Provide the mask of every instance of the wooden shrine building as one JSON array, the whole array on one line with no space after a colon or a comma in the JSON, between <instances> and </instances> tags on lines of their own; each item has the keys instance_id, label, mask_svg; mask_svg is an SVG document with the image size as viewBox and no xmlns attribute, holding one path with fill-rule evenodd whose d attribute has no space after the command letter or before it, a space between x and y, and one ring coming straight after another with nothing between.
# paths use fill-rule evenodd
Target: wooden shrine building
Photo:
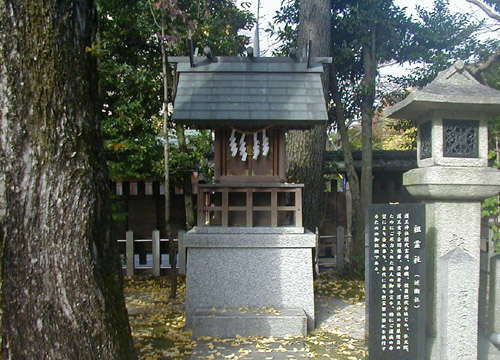
<instances>
[{"instance_id":1,"label":"wooden shrine building","mask_svg":"<svg viewBox=\"0 0 500 360\"><path fill-rule=\"evenodd\" d=\"M314 302L312 288L311 252L314 245L314 235L302 227L302 184L289 184L285 182L285 132L289 129L307 129L315 125L325 124L328 118L321 80L324 63L331 62L331 58L293 58L209 57L192 58L174 57L168 61L177 64L178 81L173 118L177 124L215 130L215 183L198 185L198 202L197 227L185 235L187 254L187 328L193 328L195 336L216 336L225 337L258 333L265 335L281 336L287 333L303 334L306 328L314 328ZM275 307L286 315L278 323L266 317L256 318L250 315L242 321L240 313L232 319L226 309L255 308ZM218 313L218 309L225 309L224 314Z\"/></svg>"}]
</instances>

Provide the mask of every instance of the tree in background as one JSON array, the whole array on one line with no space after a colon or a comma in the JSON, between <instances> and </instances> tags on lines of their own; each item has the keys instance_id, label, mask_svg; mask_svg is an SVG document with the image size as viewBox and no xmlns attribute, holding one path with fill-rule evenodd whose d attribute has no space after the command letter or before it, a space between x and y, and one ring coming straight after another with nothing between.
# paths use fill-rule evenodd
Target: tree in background
<instances>
[{"instance_id":1,"label":"tree in background","mask_svg":"<svg viewBox=\"0 0 500 360\"><path fill-rule=\"evenodd\" d=\"M483 24L472 22L467 14L450 14L448 0L436 0L431 12L417 6L418 16L414 19L407 17L403 9L399 8L390 0L377 1L333 0L331 4L331 50L333 55L329 88L330 114L332 126L337 132L336 140L341 142L353 201L353 226L352 231L355 242L355 255L363 256L364 213L371 200L371 157L373 142L373 124L384 121L377 116L376 107L394 103L404 97L409 86L423 86L456 60L461 59L477 64L487 63L492 50L499 48L493 43L480 43L475 35ZM276 52L286 55L296 44L300 5L300 0L289 0L284 2L280 11L275 17L276 23L267 30L284 43ZM414 70L410 75L402 77L390 77L391 83L386 92L381 92L378 71L379 67L395 63L415 65ZM354 167L351 153L352 147L352 128L357 126L362 137L363 163L360 178ZM407 122L401 122L394 125L395 130L402 131L407 142L397 142L398 147L411 148L414 139L411 124ZM396 144L393 138L389 144Z\"/></svg>"},{"instance_id":2,"label":"tree in background","mask_svg":"<svg viewBox=\"0 0 500 360\"><path fill-rule=\"evenodd\" d=\"M166 55L187 55L187 49L185 42L189 27L193 32L194 47L202 48L209 44L214 54L233 55L242 53L248 43L248 37L238 34L239 29L247 29L252 26L253 18L247 11L240 10L229 0L206 0L190 1L186 0L166 2L176 7L183 15L176 13L166 17L168 29L162 37L151 13L151 7L160 21L159 9L150 0L98 0L100 19L100 57L99 70L102 78L100 88L103 105L103 130L111 175L113 180L122 180L130 178L147 179L159 179L164 177L165 168L163 157L165 140L162 140L163 123L162 119L163 79L168 82L168 98L173 99L172 92L176 89L172 70L167 63L167 78L162 77L161 41L165 42ZM209 154L189 151L186 156L191 160L183 163L177 162L178 166L172 173L172 182L184 189L188 228L194 224L194 215L190 199L191 173L196 169L187 166L202 162ZM169 132L176 135L175 145L169 146L171 158L180 158L179 153L193 148L193 143L189 144L189 137L183 136L183 127L177 127L168 120Z\"/></svg>"},{"instance_id":3,"label":"tree in background","mask_svg":"<svg viewBox=\"0 0 500 360\"><path fill-rule=\"evenodd\" d=\"M393 85L403 89L410 87L421 87L426 85L436 77L440 71L449 68L456 60L463 60L467 62L479 62L481 55L485 50L490 51L486 45L481 43L477 38L477 33L481 30L483 23L473 21L469 14L451 13L449 7L449 0L435 0L432 10L427 10L417 5L417 17L415 23L412 52L413 56L409 59L408 64L413 66L412 71L407 75L391 78Z\"/></svg>"},{"instance_id":4,"label":"tree in background","mask_svg":"<svg viewBox=\"0 0 500 360\"><path fill-rule=\"evenodd\" d=\"M403 11L395 6L392 1L375 1L339 0L328 3L329 10L324 12L330 17L331 31L326 37L324 32L318 33L324 37L318 41L330 44L331 53L335 55L331 69L331 73L327 87L329 91L328 101L331 105L329 113L340 134L353 202L353 227L352 231L355 242L354 252L361 265L364 252L364 211L371 202L372 176L371 166L372 128L376 85L377 67L381 62L405 56L404 49L409 43L411 21L404 15ZM286 26L270 29L282 40L292 40L297 29L289 23L298 19L302 22L302 13L297 17L299 0L286 2L282 8L283 12L276 17L278 22L286 21ZM353 162L348 134L348 124L355 121L362 121L362 138L363 162L360 181ZM279 50L285 51L295 43L290 42ZM292 152L294 157L302 157L301 152ZM323 192L323 184L319 183L317 190ZM326 143L322 142L319 146L325 149ZM305 215L307 220L307 209L305 207ZM301 24L299 21L299 35Z\"/></svg>"},{"instance_id":5,"label":"tree in background","mask_svg":"<svg viewBox=\"0 0 500 360\"><path fill-rule=\"evenodd\" d=\"M293 182L304 183L303 205L304 211L304 224L306 228L313 230L320 225L321 204L324 190L324 182L323 178L326 143L326 124L317 126L310 130L302 131L289 131L287 137L287 147L286 166L287 180ZM312 56L330 56L329 40L331 23L330 18L330 0L302 0L300 4L300 19L297 40L297 50L300 55L307 49ZM329 70L325 65L325 70L322 76L324 95L328 103L328 97ZM307 47L310 40L311 48Z\"/></svg>"},{"instance_id":6,"label":"tree in background","mask_svg":"<svg viewBox=\"0 0 500 360\"><path fill-rule=\"evenodd\" d=\"M480 81L486 82L482 74L500 61L500 46L496 45L496 50L492 52L489 56L482 61L474 65L472 69L470 69L473 75ZM473 4L479 8L489 17L496 22L500 23L500 0L465 0L470 3Z\"/></svg>"},{"instance_id":7,"label":"tree in background","mask_svg":"<svg viewBox=\"0 0 500 360\"><path fill-rule=\"evenodd\" d=\"M110 222L108 182L98 118L99 113L96 60L91 51L95 42L96 12L92 1L47 1L43 2L1 0L0 5L0 59L1 65L0 105L2 109L0 167L5 177L5 216L2 220L3 232L2 265L2 355L7 359L135 359L124 300L120 260L110 233Z\"/></svg>"},{"instance_id":8,"label":"tree in background","mask_svg":"<svg viewBox=\"0 0 500 360\"><path fill-rule=\"evenodd\" d=\"M498 41L492 41L490 47L492 50L483 54L481 61L468 67L469 69L478 80L496 89L500 89L500 45ZM500 116L489 120L489 139L490 159L494 167L500 168ZM477 6L489 17L497 23L500 23L500 1L496 0L466 0ZM484 200L482 207L482 216L496 216L498 218L500 207L500 199L498 195ZM492 228L494 232L494 239L496 243L497 252L500 252L500 230L498 226L494 224Z\"/></svg>"},{"instance_id":9,"label":"tree in background","mask_svg":"<svg viewBox=\"0 0 500 360\"><path fill-rule=\"evenodd\" d=\"M417 17L414 41L415 46L413 60L409 62L413 67L408 74L400 76L389 76L390 85L384 84L388 91L382 94L381 105L385 106L393 104L403 99L411 88L425 86L436 77L439 72L448 68L459 59L469 64L469 70L489 57L496 47L495 42L489 41L482 43L477 38L477 33L481 31L484 23L472 21L469 14L451 13L449 7L449 0L435 0L433 8L429 11L417 6ZM393 123L393 129L409 134L407 147L416 146L416 139L417 133L415 124L408 120L402 119Z\"/></svg>"}]
</instances>

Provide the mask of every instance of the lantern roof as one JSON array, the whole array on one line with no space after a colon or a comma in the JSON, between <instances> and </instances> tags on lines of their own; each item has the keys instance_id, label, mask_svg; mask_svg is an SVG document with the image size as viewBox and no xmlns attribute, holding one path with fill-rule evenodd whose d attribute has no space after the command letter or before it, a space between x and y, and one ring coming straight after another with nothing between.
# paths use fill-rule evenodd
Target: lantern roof
<instances>
[{"instance_id":1,"label":"lantern roof","mask_svg":"<svg viewBox=\"0 0 500 360\"><path fill-rule=\"evenodd\" d=\"M452 110L476 112L484 115L493 116L500 113L500 91L481 84L468 72L462 61L457 61L453 66L439 73L436 79L421 89L416 90L412 92L402 101L384 110L384 115L391 118L416 120L427 112L434 110Z\"/></svg>"},{"instance_id":2,"label":"lantern roof","mask_svg":"<svg viewBox=\"0 0 500 360\"><path fill-rule=\"evenodd\" d=\"M177 63L178 83L174 105L173 119L177 124L190 125L202 128L212 128L223 125L240 127L270 125L278 125L293 128L304 128L327 123L328 117L321 79L323 71L323 63L331 62L331 58L313 58L309 59L281 57L268 58L232 57L195 57L192 67L188 57L169 57L169 62Z\"/></svg>"}]
</instances>

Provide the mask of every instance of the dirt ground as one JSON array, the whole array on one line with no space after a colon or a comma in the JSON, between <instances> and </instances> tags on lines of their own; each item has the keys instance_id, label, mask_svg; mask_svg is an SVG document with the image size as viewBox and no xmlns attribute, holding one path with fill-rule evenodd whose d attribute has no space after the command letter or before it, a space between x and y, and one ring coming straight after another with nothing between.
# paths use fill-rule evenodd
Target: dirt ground
<instances>
[{"instance_id":1,"label":"dirt ground","mask_svg":"<svg viewBox=\"0 0 500 360\"><path fill-rule=\"evenodd\" d=\"M316 329L304 338L297 338L280 339L257 337L231 339L227 340L206 338L202 341L216 343L223 341L231 341L235 343L250 344L256 348L284 350L288 345L300 342L302 348L296 349L308 358L323 359L356 360L365 358L364 329L365 310L364 301L364 283L360 281L352 281L337 279L332 276L322 275L315 283ZM166 278L126 278L125 287L126 303L135 344L139 358L146 360L169 359L190 359L197 340L192 339L190 332L184 330L185 320L184 314L185 294L185 285L182 280L179 285L178 296L174 301L169 301L168 296L170 284ZM229 355L218 352L214 345L213 355L206 356L209 359L243 359L243 353L237 351ZM286 357L293 359L293 354Z\"/></svg>"}]
</instances>

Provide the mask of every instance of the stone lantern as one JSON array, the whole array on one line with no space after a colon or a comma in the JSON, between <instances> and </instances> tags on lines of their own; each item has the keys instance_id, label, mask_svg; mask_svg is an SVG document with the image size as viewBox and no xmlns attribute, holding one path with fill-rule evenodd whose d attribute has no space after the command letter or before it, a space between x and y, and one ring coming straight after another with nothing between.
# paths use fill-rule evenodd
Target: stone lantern
<instances>
[{"instance_id":1,"label":"stone lantern","mask_svg":"<svg viewBox=\"0 0 500 360\"><path fill-rule=\"evenodd\" d=\"M404 174L403 183L411 194L426 203L427 253L427 276L426 359L478 359L478 309L480 254L481 201L500 192L500 170L488 168L488 141L487 120L500 113L500 92L485 86L476 81L465 68L463 62L459 61L450 68L440 73L434 81L422 89L412 92L406 99L386 110L385 114L391 118L416 120L418 128L418 168Z\"/></svg>"}]
</instances>

